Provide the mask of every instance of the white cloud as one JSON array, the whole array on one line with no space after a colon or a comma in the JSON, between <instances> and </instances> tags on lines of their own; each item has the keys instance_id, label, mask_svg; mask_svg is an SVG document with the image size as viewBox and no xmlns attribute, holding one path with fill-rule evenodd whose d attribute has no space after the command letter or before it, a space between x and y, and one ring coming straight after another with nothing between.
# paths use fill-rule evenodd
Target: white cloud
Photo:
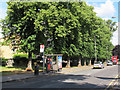
<instances>
[{"instance_id":1,"label":"white cloud","mask_svg":"<svg viewBox=\"0 0 120 90\"><path fill-rule=\"evenodd\" d=\"M91 2L93 3L86 1L86 4L90 6L97 7L100 5L98 2Z\"/></svg>"},{"instance_id":2,"label":"white cloud","mask_svg":"<svg viewBox=\"0 0 120 90\"><path fill-rule=\"evenodd\" d=\"M5 19L5 17L7 14L6 13L6 9L0 8L0 19Z\"/></svg>"},{"instance_id":3,"label":"white cloud","mask_svg":"<svg viewBox=\"0 0 120 90\"><path fill-rule=\"evenodd\" d=\"M114 46L118 45L118 30L114 32L113 35L112 40L111 41Z\"/></svg>"},{"instance_id":4,"label":"white cloud","mask_svg":"<svg viewBox=\"0 0 120 90\"><path fill-rule=\"evenodd\" d=\"M107 20L112 19L110 18L101 18L106 21Z\"/></svg>"},{"instance_id":5,"label":"white cloud","mask_svg":"<svg viewBox=\"0 0 120 90\"><path fill-rule=\"evenodd\" d=\"M95 5L94 10L96 12L98 17L110 17L114 16L115 10L115 8L112 1L108 0L104 3L106 4L101 4L100 7L96 7Z\"/></svg>"},{"instance_id":6,"label":"white cloud","mask_svg":"<svg viewBox=\"0 0 120 90\"><path fill-rule=\"evenodd\" d=\"M92 2L105 2L107 0L83 0L81 1ZM110 0L113 2L119 2L119 0Z\"/></svg>"},{"instance_id":7,"label":"white cloud","mask_svg":"<svg viewBox=\"0 0 120 90\"><path fill-rule=\"evenodd\" d=\"M118 45L118 29L114 32L113 33L113 37L112 37L111 41L114 46ZM118 22L116 24L118 27Z\"/></svg>"},{"instance_id":8,"label":"white cloud","mask_svg":"<svg viewBox=\"0 0 120 90\"><path fill-rule=\"evenodd\" d=\"M90 6L91 6L93 5L89 4L86 0L86 4Z\"/></svg>"}]
</instances>

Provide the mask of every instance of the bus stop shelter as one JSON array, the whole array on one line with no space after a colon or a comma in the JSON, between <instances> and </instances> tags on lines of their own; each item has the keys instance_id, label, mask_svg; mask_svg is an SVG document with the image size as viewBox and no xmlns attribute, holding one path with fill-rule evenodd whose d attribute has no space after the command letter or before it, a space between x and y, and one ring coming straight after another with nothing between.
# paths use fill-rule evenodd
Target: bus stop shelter
<instances>
[{"instance_id":1,"label":"bus stop shelter","mask_svg":"<svg viewBox=\"0 0 120 90\"><path fill-rule=\"evenodd\" d=\"M53 70L58 71L62 70L62 58L63 54L46 54L45 57L45 62L47 66L47 60L48 58L52 58L52 66ZM53 62L53 58L51 57L56 57L54 61Z\"/></svg>"}]
</instances>

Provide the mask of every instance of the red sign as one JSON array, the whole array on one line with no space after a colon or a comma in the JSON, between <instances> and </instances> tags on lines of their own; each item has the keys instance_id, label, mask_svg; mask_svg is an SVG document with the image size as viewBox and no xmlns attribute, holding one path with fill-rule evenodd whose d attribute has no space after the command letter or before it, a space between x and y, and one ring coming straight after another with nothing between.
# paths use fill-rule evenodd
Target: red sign
<instances>
[{"instance_id":1,"label":"red sign","mask_svg":"<svg viewBox=\"0 0 120 90\"><path fill-rule=\"evenodd\" d=\"M40 45L40 52L44 52L44 45Z\"/></svg>"},{"instance_id":2,"label":"red sign","mask_svg":"<svg viewBox=\"0 0 120 90\"><path fill-rule=\"evenodd\" d=\"M44 48L44 45L40 45L40 48Z\"/></svg>"}]
</instances>

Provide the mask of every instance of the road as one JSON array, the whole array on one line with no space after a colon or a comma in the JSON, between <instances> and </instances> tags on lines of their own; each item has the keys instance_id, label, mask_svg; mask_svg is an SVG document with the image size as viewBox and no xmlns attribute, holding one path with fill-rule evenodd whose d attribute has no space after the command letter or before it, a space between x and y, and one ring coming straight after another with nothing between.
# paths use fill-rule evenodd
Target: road
<instances>
[{"instance_id":1,"label":"road","mask_svg":"<svg viewBox=\"0 0 120 90\"><path fill-rule=\"evenodd\" d=\"M29 79L18 81L9 82L1 84L3 85L3 88L97 88L106 89L111 87L112 85L112 81L117 77L118 73L118 65L114 65L112 66L107 66L103 69L88 69L80 71L75 71L67 72L63 74L58 74L47 76L39 76L35 78Z\"/></svg>"}]
</instances>

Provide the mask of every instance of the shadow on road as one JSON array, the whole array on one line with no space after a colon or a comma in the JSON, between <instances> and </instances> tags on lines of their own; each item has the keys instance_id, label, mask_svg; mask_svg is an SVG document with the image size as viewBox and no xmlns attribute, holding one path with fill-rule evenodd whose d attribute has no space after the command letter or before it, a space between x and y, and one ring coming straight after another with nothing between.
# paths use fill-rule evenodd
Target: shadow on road
<instances>
[{"instance_id":1,"label":"shadow on road","mask_svg":"<svg viewBox=\"0 0 120 90\"><path fill-rule=\"evenodd\" d=\"M3 83L3 88L18 88L16 89L21 88L34 88L34 89L38 88L36 89L41 88L81 88L88 89L88 88L92 90L95 90L92 88L96 88L96 90L100 89L101 90L102 90L108 86L104 85L99 85L95 84L85 81L85 80L90 78L90 76L88 75L81 75L65 74L60 74L58 75L54 75L42 76L38 76L35 78L28 79L19 81L15 81L7 83Z\"/></svg>"}]
</instances>

